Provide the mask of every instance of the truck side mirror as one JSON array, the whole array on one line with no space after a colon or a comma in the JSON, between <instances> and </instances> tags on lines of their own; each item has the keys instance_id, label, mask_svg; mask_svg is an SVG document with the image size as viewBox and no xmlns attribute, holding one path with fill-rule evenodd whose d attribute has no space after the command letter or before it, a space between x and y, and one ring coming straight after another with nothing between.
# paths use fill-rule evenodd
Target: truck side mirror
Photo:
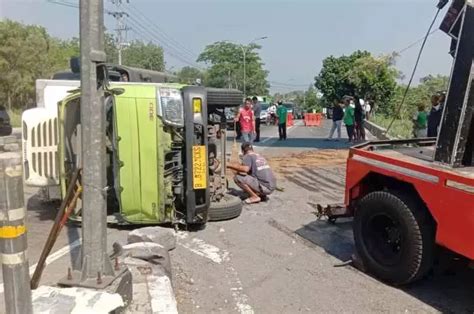
<instances>
[{"instance_id":1,"label":"truck side mirror","mask_svg":"<svg viewBox=\"0 0 474 314\"><path fill-rule=\"evenodd\" d=\"M70 68L73 73L80 73L81 66L80 62L80 58L78 57L71 57L70 60Z\"/></svg>"}]
</instances>

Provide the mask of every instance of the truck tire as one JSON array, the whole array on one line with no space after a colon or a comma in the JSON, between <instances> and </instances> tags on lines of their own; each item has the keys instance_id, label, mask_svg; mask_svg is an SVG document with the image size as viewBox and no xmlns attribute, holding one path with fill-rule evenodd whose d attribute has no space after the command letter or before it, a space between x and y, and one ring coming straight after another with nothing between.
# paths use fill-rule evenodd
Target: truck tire
<instances>
[{"instance_id":1,"label":"truck tire","mask_svg":"<svg viewBox=\"0 0 474 314\"><path fill-rule=\"evenodd\" d=\"M416 199L410 198L410 194L404 194L396 192L379 191L370 193L361 199L355 211L353 231L356 249L367 271L382 280L394 285L402 285L410 283L422 278L428 272L432 265L435 246L435 225L432 219L422 207Z\"/></svg>"},{"instance_id":2,"label":"truck tire","mask_svg":"<svg viewBox=\"0 0 474 314\"><path fill-rule=\"evenodd\" d=\"M208 106L219 107L235 107L240 106L243 102L243 93L238 90L232 89L210 88L206 88L207 94L207 102Z\"/></svg>"},{"instance_id":3,"label":"truck tire","mask_svg":"<svg viewBox=\"0 0 474 314\"><path fill-rule=\"evenodd\" d=\"M241 215L242 209L242 203L241 199L235 196L227 194L220 202L211 202L211 204L208 213L208 221L219 221L232 219L237 217Z\"/></svg>"}]
</instances>

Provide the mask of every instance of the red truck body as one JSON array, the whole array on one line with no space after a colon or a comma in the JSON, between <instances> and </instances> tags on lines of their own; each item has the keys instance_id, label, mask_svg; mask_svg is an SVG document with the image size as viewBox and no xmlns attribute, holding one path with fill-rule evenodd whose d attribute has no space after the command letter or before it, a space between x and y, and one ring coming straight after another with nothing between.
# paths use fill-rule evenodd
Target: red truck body
<instances>
[{"instance_id":1,"label":"red truck body","mask_svg":"<svg viewBox=\"0 0 474 314\"><path fill-rule=\"evenodd\" d=\"M434 143L420 143L429 146L409 147L405 145L415 143L414 139L408 141L374 142L351 148L347 164L345 199L345 204L348 210L353 214L358 200L374 189L372 183L375 177L378 182L386 180L397 182L409 187L423 201L436 223L436 243L474 261L474 167L454 169L441 166L430 161L435 148ZM392 145L401 145L396 148Z\"/></svg>"}]
</instances>

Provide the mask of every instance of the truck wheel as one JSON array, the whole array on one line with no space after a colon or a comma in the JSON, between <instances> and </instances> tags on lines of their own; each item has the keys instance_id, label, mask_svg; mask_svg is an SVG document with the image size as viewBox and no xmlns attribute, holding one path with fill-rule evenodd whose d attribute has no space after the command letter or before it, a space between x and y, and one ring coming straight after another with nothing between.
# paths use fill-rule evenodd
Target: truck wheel
<instances>
[{"instance_id":1,"label":"truck wheel","mask_svg":"<svg viewBox=\"0 0 474 314\"><path fill-rule=\"evenodd\" d=\"M219 221L226 220L238 217L242 211L242 203L241 199L235 196L226 194L222 200L218 202L211 202L211 204L208 213L208 217L209 221Z\"/></svg>"},{"instance_id":2,"label":"truck wheel","mask_svg":"<svg viewBox=\"0 0 474 314\"><path fill-rule=\"evenodd\" d=\"M435 226L432 220L421 207L416 200L412 200L408 195L393 192L377 191L366 195L359 203L355 213L353 229L356 249L366 269L378 278L395 285L401 285L413 282L421 278L428 272L432 265L435 245Z\"/></svg>"},{"instance_id":3,"label":"truck wheel","mask_svg":"<svg viewBox=\"0 0 474 314\"><path fill-rule=\"evenodd\" d=\"M236 107L241 105L243 101L243 93L238 90L232 89L210 88L206 88L207 94L207 102L208 106L231 107Z\"/></svg>"}]
</instances>

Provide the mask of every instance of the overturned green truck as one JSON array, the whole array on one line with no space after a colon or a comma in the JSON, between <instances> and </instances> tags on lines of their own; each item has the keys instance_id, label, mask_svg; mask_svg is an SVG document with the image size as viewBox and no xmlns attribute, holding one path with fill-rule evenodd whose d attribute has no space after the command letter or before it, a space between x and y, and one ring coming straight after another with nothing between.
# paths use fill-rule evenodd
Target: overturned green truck
<instances>
[{"instance_id":1,"label":"overturned green truck","mask_svg":"<svg viewBox=\"0 0 474 314\"><path fill-rule=\"evenodd\" d=\"M167 83L137 83L113 82L106 91L105 100L106 121L107 183L106 187L109 222L121 224L171 224L202 225L211 220L231 219L239 215L242 209L241 199L227 194L227 181L225 175L225 128L226 120L224 112L225 108L239 106L243 96L241 92L234 90L216 89ZM58 93L59 89L68 89L68 95L55 104L43 104L39 107L25 111L23 115L23 152L26 185L48 188L59 188L61 196L65 195L73 174L87 160L81 160L81 136L80 91L69 81L45 80L36 86L51 86L49 92L40 91L43 101L50 101L55 98L47 93ZM75 213L74 219L80 219L80 201Z\"/></svg>"}]
</instances>

